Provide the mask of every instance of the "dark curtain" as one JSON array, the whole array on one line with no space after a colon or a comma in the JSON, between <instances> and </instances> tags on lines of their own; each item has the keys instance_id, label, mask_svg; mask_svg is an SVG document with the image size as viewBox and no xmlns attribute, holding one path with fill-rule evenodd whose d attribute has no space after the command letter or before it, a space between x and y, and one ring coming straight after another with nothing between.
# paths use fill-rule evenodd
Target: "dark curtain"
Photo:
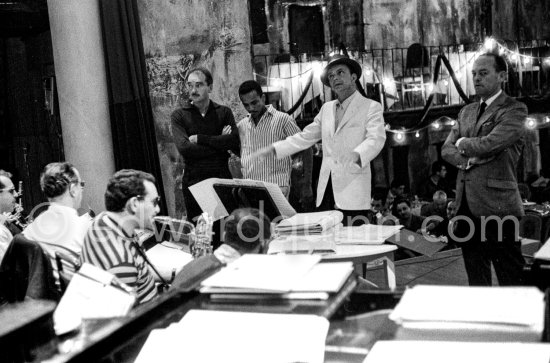
<instances>
[{"instance_id":1,"label":"dark curtain","mask_svg":"<svg viewBox=\"0 0 550 363\"><path fill-rule=\"evenodd\" d=\"M116 169L130 168L149 172L157 178L157 185L160 197L165 200L155 132L155 126L149 94L147 74L136 0L100 0L100 9L109 96L109 107L114 150L115 165ZM167 214L166 206L164 202L161 206L161 214Z\"/></svg>"}]
</instances>

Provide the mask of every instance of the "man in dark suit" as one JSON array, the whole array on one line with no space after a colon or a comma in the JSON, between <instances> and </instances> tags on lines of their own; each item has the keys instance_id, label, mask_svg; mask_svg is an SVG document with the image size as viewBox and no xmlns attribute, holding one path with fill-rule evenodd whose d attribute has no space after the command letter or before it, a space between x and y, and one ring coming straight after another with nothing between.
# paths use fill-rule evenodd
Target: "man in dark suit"
<instances>
[{"instance_id":1,"label":"man in dark suit","mask_svg":"<svg viewBox=\"0 0 550 363\"><path fill-rule=\"evenodd\" d=\"M500 285L521 285L521 272L524 263L518 239L519 220L524 214L516 177L516 168L523 140L524 122L528 110L524 104L509 97L502 91L501 87L507 76L507 66L505 60L500 56L492 54L483 54L475 62L472 69L473 80L477 95L481 98L480 102L470 103L459 112L457 124L453 127L442 148L442 155L444 159L458 168L456 195L458 214L462 219L457 226L457 241L461 242L462 251L470 285L491 285L491 264L492 262Z\"/></svg>"}]
</instances>

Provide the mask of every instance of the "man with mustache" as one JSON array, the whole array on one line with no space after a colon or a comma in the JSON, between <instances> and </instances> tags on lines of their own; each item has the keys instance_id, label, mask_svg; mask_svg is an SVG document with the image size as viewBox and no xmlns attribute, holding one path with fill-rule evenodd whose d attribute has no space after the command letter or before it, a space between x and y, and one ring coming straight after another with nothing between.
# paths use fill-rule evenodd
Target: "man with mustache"
<instances>
[{"instance_id":1,"label":"man with mustache","mask_svg":"<svg viewBox=\"0 0 550 363\"><path fill-rule=\"evenodd\" d=\"M363 97L357 90L356 82L362 74L361 64L343 55L336 55L330 58L321 76L321 81L336 94L337 99L324 104L312 123L305 127L303 131L258 151L254 156L264 160L273 155L281 159L310 147L322 139L323 159L318 182L316 203L318 210L327 210L338 209L344 213L344 225L355 225L368 223L367 215L371 206L371 178L370 163L379 153L384 145L386 137L381 103Z\"/></svg>"},{"instance_id":2,"label":"man with mustache","mask_svg":"<svg viewBox=\"0 0 550 363\"><path fill-rule=\"evenodd\" d=\"M500 285L519 285L522 281L521 276L524 262L518 237L519 220L524 214L521 198L516 177L517 164L523 144L524 122L527 112L526 105L504 94L501 84L507 80L507 63L500 55L487 53L478 57L473 66L472 73L476 93L480 98L480 102L470 103L460 111L457 122L453 127L442 148L442 157L458 168L456 192L457 214L464 219L457 221L456 236L462 240L461 246L468 278L470 285L492 285L491 276L491 263L493 264Z\"/></svg>"},{"instance_id":3,"label":"man with mustache","mask_svg":"<svg viewBox=\"0 0 550 363\"><path fill-rule=\"evenodd\" d=\"M213 82L212 74L205 68L199 67L189 71L187 78L187 87L189 94L189 101L172 113L171 118L172 130L175 144L184 160L184 173L182 183L182 189L188 220L195 223L202 210L189 190L190 186L208 178L232 178L228 165L229 149L238 154L239 142L239 137L233 114L229 108L210 100ZM214 223L214 249L219 245L219 223Z\"/></svg>"}]
</instances>

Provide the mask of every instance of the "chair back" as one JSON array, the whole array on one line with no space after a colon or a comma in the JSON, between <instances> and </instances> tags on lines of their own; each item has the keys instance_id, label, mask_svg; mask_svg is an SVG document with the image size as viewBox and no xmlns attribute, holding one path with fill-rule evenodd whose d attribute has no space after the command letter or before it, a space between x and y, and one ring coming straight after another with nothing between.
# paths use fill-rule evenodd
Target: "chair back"
<instances>
[{"instance_id":1,"label":"chair back","mask_svg":"<svg viewBox=\"0 0 550 363\"><path fill-rule=\"evenodd\" d=\"M520 237L525 238L536 240L540 241L542 236L542 220L541 216L533 214L528 213L520 219L519 229L519 233Z\"/></svg>"},{"instance_id":2,"label":"chair back","mask_svg":"<svg viewBox=\"0 0 550 363\"><path fill-rule=\"evenodd\" d=\"M406 69L409 70L417 68L421 69L429 66L429 53L426 47L419 43L414 43L408 47L407 51L406 60Z\"/></svg>"},{"instance_id":3,"label":"chair back","mask_svg":"<svg viewBox=\"0 0 550 363\"><path fill-rule=\"evenodd\" d=\"M55 254L55 258L59 279L59 284L62 295L64 293L67 287L75 272L77 272L81 265L80 260L77 258L61 252L56 250Z\"/></svg>"},{"instance_id":4,"label":"chair back","mask_svg":"<svg viewBox=\"0 0 550 363\"><path fill-rule=\"evenodd\" d=\"M48 256L37 242L29 240L23 234L18 234L13 239L0 265L0 291L1 299L9 302L22 301L27 297L35 299L42 299L59 301L60 297L60 293L56 285L52 267Z\"/></svg>"},{"instance_id":5,"label":"chair back","mask_svg":"<svg viewBox=\"0 0 550 363\"><path fill-rule=\"evenodd\" d=\"M528 202L531 198L531 192L528 185L524 183L518 183L518 187L522 200L527 200Z\"/></svg>"}]
</instances>

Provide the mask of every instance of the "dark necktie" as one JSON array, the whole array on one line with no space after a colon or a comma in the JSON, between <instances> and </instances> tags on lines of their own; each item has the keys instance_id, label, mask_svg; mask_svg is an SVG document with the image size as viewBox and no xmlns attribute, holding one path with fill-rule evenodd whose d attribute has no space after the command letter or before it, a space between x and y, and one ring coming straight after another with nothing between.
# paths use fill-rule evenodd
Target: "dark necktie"
<instances>
[{"instance_id":1,"label":"dark necktie","mask_svg":"<svg viewBox=\"0 0 550 363\"><path fill-rule=\"evenodd\" d=\"M488 105L484 102L481 102L479 111L476 122L477 121L479 120L481 116L484 112L487 106Z\"/></svg>"}]
</instances>

